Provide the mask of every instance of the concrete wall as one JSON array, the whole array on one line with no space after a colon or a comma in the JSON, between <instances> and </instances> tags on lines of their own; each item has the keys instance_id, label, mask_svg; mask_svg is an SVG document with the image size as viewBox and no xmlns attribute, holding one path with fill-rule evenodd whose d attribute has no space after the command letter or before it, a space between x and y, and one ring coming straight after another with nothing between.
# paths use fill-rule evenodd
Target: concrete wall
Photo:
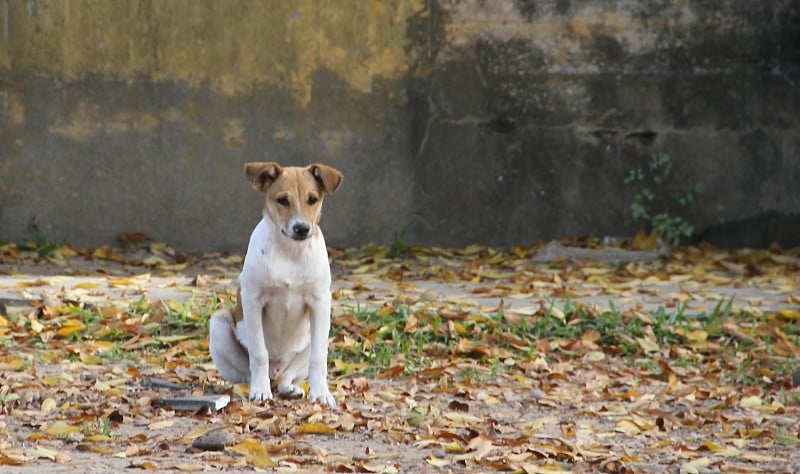
<instances>
[{"instance_id":1,"label":"concrete wall","mask_svg":"<svg viewBox=\"0 0 800 474\"><path fill-rule=\"evenodd\" d=\"M800 27L800 8L795 1L628 0L456 1L416 0L290 1L164 0L0 0L0 240L18 240L31 235L34 224L45 236L83 246L113 243L119 231L140 231L185 250L243 250L250 230L259 216L261 201L243 179L242 162L269 159L286 164L328 163L344 171L344 186L326 204L324 227L329 242L337 246L392 240L395 232L406 231L407 242L442 245L527 243L568 234L626 235L640 227L630 217L631 188L621 184L628 170L644 164L653 152L668 152L674 161L674 184L702 180L708 191L687 215L707 237L741 235L752 246L774 239L800 244Z\"/></svg>"}]
</instances>

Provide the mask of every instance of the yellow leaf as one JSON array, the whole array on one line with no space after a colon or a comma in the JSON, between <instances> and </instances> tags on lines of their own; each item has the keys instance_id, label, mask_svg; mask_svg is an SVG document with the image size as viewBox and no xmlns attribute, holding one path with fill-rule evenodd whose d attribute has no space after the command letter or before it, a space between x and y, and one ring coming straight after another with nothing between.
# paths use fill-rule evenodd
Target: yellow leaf
<instances>
[{"instance_id":1,"label":"yellow leaf","mask_svg":"<svg viewBox=\"0 0 800 474\"><path fill-rule=\"evenodd\" d=\"M634 238L631 243L631 247L635 250L657 250L660 246L658 240L660 234L656 232L648 234L641 229Z\"/></svg>"},{"instance_id":2,"label":"yellow leaf","mask_svg":"<svg viewBox=\"0 0 800 474\"><path fill-rule=\"evenodd\" d=\"M113 279L108 282L108 286L115 287L122 286L126 286L130 285L134 283L134 281L130 279Z\"/></svg>"},{"instance_id":3,"label":"yellow leaf","mask_svg":"<svg viewBox=\"0 0 800 474\"><path fill-rule=\"evenodd\" d=\"M241 442L230 447L229 450L243 455L250 455L256 453L262 453L267 452L265 446L261 442L254 438L247 438Z\"/></svg>"},{"instance_id":4,"label":"yellow leaf","mask_svg":"<svg viewBox=\"0 0 800 474\"><path fill-rule=\"evenodd\" d=\"M681 474L699 474L700 468L704 468L711 464L711 459L707 457L701 457L685 463L681 466L680 471Z\"/></svg>"},{"instance_id":5,"label":"yellow leaf","mask_svg":"<svg viewBox=\"0 0 800 474\"><path fill-rule=\"evenodd\" d=\"M355 426L355 419L353 415L349 413L344 413L338 417L337 423L339 427L343 430L349 432L353 430Z\"/></svg>"},{"instance_id":6,"label":"yellow leaf","mask_svg":"<svg viewBox=\"0 0 800 474\"><path fill-rule=\"evenodd\" d=\"M725 448L716 444L712 442L706 441L700 443L700 446L712 452L716 452L724 450Z\"/></svg>"},{"instance_id":7,"label":"yellow leaf","mask_svg":"<svg viewBox=\"0 0 800 474\"><path fill-rule=\"evenodd\" d=\"M39 381L44 385L50 387L55 387L59 385L61 383L62 379L58 377L51 376L49 377L42 377Z\"/></svg>"},{"instance_id":8,"label":"yellow leaf","mask_svg":"<svg viewBox=\"0 0 800 474\"><path fill-rule=\"evenodd\" d=\"M159 342L168 344L196 338L196 335L192 334L187 334L183 335L177 334L179 335L171 335L158 337L156 338Z\"/></svg>"},{"instance_id":9,"label":"yellow leaf","mask_svg":"<svg viewBox=\"0 0 800 474\"><path fill-rule=\"evenodd\" d=\"M15 452L7 451L0 454L0 466L17 466L22 465L33 460L26 455L21 452Z\"/></svg>"},{"instance_id":10,"label":"yellow leaf","mask_svg":"<svg viewBox=\"0 0 800 474\"><path fill-rule=\"evenodd\" d=\"M175 469L182 472L200 472L205 470L206 466L198 464L180 464L175 466Z\"/></svg>"},{"instance_id":11,"label":"yellow leaf","mask_svg":"<svg viewBox=\"0 0 800 474\"><path fill-rule=\"evenodd\" d=\"M125 260L124 259L118 250L107 247L98 247L92 252L92 257L100 259L116 261L120 262Z\"/></svg>"},{"instance_id":12,"label":"yellow leaf","mask_svg":"<svg viewBox=\"0 0 800 474\"><path fill-rule=\"evenodd\" d=\"M99 356L82 353L79 356L82 363L89 365L100 365L102 364L102 360Z\"/></svg>"},{"instance_id":13,"label":"yellow leaf","mask_svg":"<svg viewBox=\"0 0 800 474\"><path fill-rule=\"evenodd\" d=\"M467 450L465 447L459 443L454 441L444 446L445 452L458 454L463 453Z\"/></svg>"},{"instance_id":14,"label":"yellow leaf","mask_svg":"<svg viewBox=\"0 0 800 474\"><path fill-rule=\"evenodd\" d=\"M249 384L243 383L245 384L239 383L241 384L234 384L233 389L233 395L241 399L247 399L249 395Z\"/></svg>"},{"instance_id":15,"label":"yellow leaf","mask_svg":"<svg viewBox=\"0 0 800 474\"><path fill-rule=\"evenodd\" d=\"M659 348L658 344L654 341L644 338L636 338L637 342L640 346L646 353L657 352Z\"/></svg>"},{"instance_id":16,"label":"yellow leaf","mask_svg":"<svg viewBox=\"0 0 800 474\"><path fill-rule=\"evenodd\" d=\"M163 264L158 267L162 270L169 271L180 271L186 269L188 266L188 262L183 262L185 263L167 264Z\"/></svg>"},{"instance_id":17,"label":"yellow leaf","mask_svg":"<svg viewBox=\"0 0 800 474\"><path fill-rule=\"evenodd\" d=\"M551 316L552 316L563 321L565 317L565 313L560 309L554 306L547 309L550 311Z\"/></svg>"},{"instance_id":18,"label":"yellow leaf","mask_svg":"<svg viewBox=\"0 0 800 474\"><path fill-rule=\"evenodd\" d=\"M142 261L143 264L149 266L155 266L162 265L166 264L166 261L162 258L154 255L147 258Z\"/></svg>"},{"instance_id":19,"label":"yellow leaf","mask_svg":"<svg viewBox=\"0 0 800 474\"><path fill-rule=\"evenodd\" d=\"M81 321L72 319L66 321L62 327L57 331L57 334L62 337L68 337L73 334L83 331L85 328L85 324Z\"/></svg>"},{"instance_id":20,"label":"yellow leaf","mask_svg":"<svg viewBox=\"0 0 800 474\"><path fill-rule=\"evenodd\" d=\"M33 318L30 322L30 327L33 332L37 334L41 333L44 329L44 325L37 320Z\"/></svg>"},{"instance_id":21,"label":"yellow leaf","mask_svg":"<svg viewBox=\"0 0 800 474\"><path fill-rule=\"evenodd\" d=\"M46 412L48 412L53 410L57 407L55 400L52 398L46 398L42 403L41 407L41 411Z\"/></svg>"},{"instance_id":22,"label":"yellow leaf","mask_svg":"<svg viewBox=\"0 0 800 474\"><path fill-rule=\"evenodd\" d=\"M483 423L482 419L468 414L455 412L448 412L444 414L444 417L448 419L452 422L457 426L469 427L472 425L478 425Z\"/></svg>"},{"instance_id":23,"label":"yellow leaf","mask_svg":"<svg viewBox=\"0 0 800 474\"><path fill-rule=\"evenodd\" d=\"M269 455L268 449L261 442L254 438L248 438L238 444L232 446L228 449L234 452L245 455L247 462L255 467L265 469L277 466L277 464Z\"/></svg>"},{"instance_id":24,"label":"yellow leaf","mask_svg":"<svg viewBox=\"0 0 800 474\"><path fill-rule=\"evenodd\" d=\"M163 420L151 423L148 427L149 430L157 430L166 428L170 427L174 425L174 420L170 419L165 419L167 420Z\"/></svg>"},{"instance_id":25,"label":"yellow leaf","mask_svg":"<svg viewBox=\"0 0 800 474\"><path fill-rule=\"evenodd\" d=\"M771 456L762 455L754 453L745 453L741 455L741 459L744 460L753 462L758 463L770 463L776 461L776 458Z\"/></svg>"},{"instance_id":26,"label":"yellow leaf","mask_svg":"<svg viewBox=\"0 0 800 474\"><path fill-rule=\"evenodd\" d=\"M694 342L705 342L708 338L708 332L701 330L694 330L686 333L685 336L689 341Z\"/></svg>"},{"instance_id":27,"label":"yellow leaf","mask_svg":"<svg viewBox=\"0 0 800 474\"><path fill-rule=\"evenodd\" d=\"M106 392L112 389L112 388L121 386L126 384L129 380L122 378L106 380L96 380L94 384L94 389L100 392ZM111 396L111 393L106 394Z\"/></svg>"},{"instance_id":28,"label":"yellow leaf","mask_svg":"<svg viewBox=\"0 0 800 474\"><path fill-rule=\"evenodd\" d=\"M333 364L341 373L347 374L356 371L361 371L367 367L367 362L356 363L358 362L350 363L345 362L340 359L333 360Z\"/></svg>"},{"instance_id":29,"label":"yellow leaf","mask_svg":"<svg viewBox=\"0 0 800 474\"><path fill-rule=\"evenodd\" d=\"M640 433L641 431L640 427L632 421L623 419L619 421L615 427L615 431L623 433L630 435L635 435Z\"/></svg>"},{"instance_id":30,"label":"yellow leaf","mask_svg":"<svg viewBox=\"0 0 800 474\"><path fill-rule=\"evenodd\" d=\"M570 474L571 471L566 471L560 466L556 464L532 465L534 464L523 464L522 469L527 474Z\"/></svg>"},{"instance_id":31,"label":"yellow leaf","mask_svg":"<svg viewBox=\"0 0 800 474\"><path fill-rule=\"evenodd\" d=\"M742 408L757 408L762 405L762 401L760 397L756 395L752 396L746 397L741 400L739 406Z\"/></svg>"},{"instance_id":32,"label":"yellow leaf","mask_svg":"<svg viewBox=\"0 0 800 474\"><path fill-rule=\"evenodd\" d=\"M377 461L369 461L362 464L361 463L361 467L367 472L385 474L393 474L399 472L394 466L385 464L385 463Z\"/></svg>"},{"instance_id":33,"label":"yellow leaf","mask_svg":"<svg viewBox=\"0 0 800 474\"><path fill-rule=\"evenodd\" d=\"M52 450L47 449L41 446L36 446L32 451L31 449L31 453L38 458L45 458L54 461L56 460L57 452Z\"/></svg>"},{"instance_id":34,"label":"yellow leaf","mask_svg":"<svg viewBox=\"0 0 800 474\"><path fill-rule=\"evenodd\" d=\"M67 258L77 256L78 252L74 250L74 249L67 245L62 245L64 246L59 247L58 251L62 256Z\"/></svg>"},{"instance_id":35,"label":"yellow leaf","mask_svg":"<svg viewBox=\"0 0 800 474\"><path fill-rule=\"evenodd\" d=\"M427 457L425 461L432 465L439 468L444 467L450 464L450 461L446 459L438 458L431 456Z\"/></svg>"},{"instance_id":36,"label":"yellow leaf","mask_svg":"<svg viewBox=\"0 0 800 474\"><path fill-rule=\"evenodd\" d=\"M153 241L150 244L150 251L154 253L163 253L169 248L167 244L163 242Z\"/></svg>"},{"instance_id":37,"label":"yellow leaf","mask_svg":"<svg viewBox=\"0 0 800 474\"><path fill-rule=\"evenodd\" d=\"M99 283L93 282L84 282L77 284L72 288L81 289L94 289L100 287Z\"/></svg>"},{"instance_id":38,"label":"yellow leaf","mask_svg":"<svg viewBox=\"0 0 800 474\"><path fill-rule=\"evenodd\" d=\"M458 322L452 322L452 325L454 329L459 336L463 336L467 335L468 331L466 327L462 324Z\"/></svg>"},{"instance_id":39,"label":"yellow leaf","mask_svg":"<svg viewBox=\"0 0 800 474\"><path fill-rule=\"evenodd\" d=\"M308 434L325 434L327 435L336 433L336 429L322 423L305 423L298 426L298 431Z\"/></svg>"},{"instance_id":40,"label":"yellow leaf","mask_svg":"<svg viewBox=\"0 0 800 474\"><path fill-rule=\"evenodd\" d=\"M230 265L241 264L243 261L243 256L238 254L235 254L228 257L222 258L221 257L220 262L226 265Z\"/></svg>"},{"instance_id":41,"label":"yellow leaf","mask_svg":"<svg viewBox=\"0 0 800 474\"><path fill-rule=\"evenodd\" d=\"M497 398L491 395L487 395L484 397L478 399L489 405L495 405L502 404L503 402Z\"/></svg>"},{"instance_id":42,"label":"yellow leaf","mask_svg":"<svg viewBox=\"0 0 800 474\"><path fill-rule=\"evenodd\" d=\"M24 288L33 287L46 286L50 284L46 281L42 280L35 280L37 281L29 282L19 282L14 286Z\"/></svg>"},{"instance_id":43,"label":"yellow leaf","mask_svg":"<svg viewBox=\"0 0 800 474\"><path fill-rule=\"evenodd\" d=\"M584 357L587 361L592 362L598 362L605 359L606 357L604 352L600 351L592 351L587 353ZM657 347L656 345L656 349L657 351Z\"/></svg>"},{"instance_id":44,"label":"yellow leaf","mask_svg":"<svg viewBox=\"0 0 800 474\"><path fill-rule=\"evenodd\" d=\"M71 434L76 433L80 430L80 426L70 425L63 421L56 421L45 430L45 433L52 437L65 437Z\"/></svg>"},{"instance_id":45,"label":"yellow leaf","mask_svg":"<svg viewBox=\"0 0 800 474\"><path fill-rule=\"evenodd\" d=\"M779 309L779 315L785 319L794 320L800 320L800 311L796 309L784 308Z\"/></svg>"}]
</instances>

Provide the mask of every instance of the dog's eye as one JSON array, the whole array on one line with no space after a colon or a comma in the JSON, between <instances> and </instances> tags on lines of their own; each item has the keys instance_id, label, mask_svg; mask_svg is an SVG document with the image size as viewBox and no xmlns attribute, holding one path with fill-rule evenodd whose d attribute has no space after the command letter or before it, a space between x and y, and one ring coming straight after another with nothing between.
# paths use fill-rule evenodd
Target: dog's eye
<instances>
[{"instance_id":1,"label":"dog's eye","mask_svg":"<svg viewBox=\"0 0 800 474\"><path fill-rule=\"evenodd\" d=\"M289 200L285 197L281 197L277 199L277 202L281 205L285 207L288 207L289 205Z\"/></svg>"},{"instance_id":2,"label":"dog's eye","mask_svg":"<svg viewBox=\"0 0 800 474\"><path fill-rule=\"evenodd\" d=\"M318 200L319 199L313 196L310 196L307 201L308 204L310 205L314 205Z\"/></svg>"}]
</instances>

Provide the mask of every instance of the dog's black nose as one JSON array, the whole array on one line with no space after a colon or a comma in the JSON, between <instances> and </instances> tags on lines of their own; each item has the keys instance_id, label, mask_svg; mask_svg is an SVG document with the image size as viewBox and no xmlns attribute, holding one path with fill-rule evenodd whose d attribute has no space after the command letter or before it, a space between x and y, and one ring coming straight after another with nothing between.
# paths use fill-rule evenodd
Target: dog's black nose
<instances>
[{"instance_id":1,"label":"dog's black nose","mask_svg":"<svg viewBox=\"0 0 800 474\"><path fill-rule=\"evenodd\" d=\"M304 238L308 235L310 228L308 224L304 223L297 223L293 225L292 229L295 235L299 238Z\"/></svg>"}]
</instances>

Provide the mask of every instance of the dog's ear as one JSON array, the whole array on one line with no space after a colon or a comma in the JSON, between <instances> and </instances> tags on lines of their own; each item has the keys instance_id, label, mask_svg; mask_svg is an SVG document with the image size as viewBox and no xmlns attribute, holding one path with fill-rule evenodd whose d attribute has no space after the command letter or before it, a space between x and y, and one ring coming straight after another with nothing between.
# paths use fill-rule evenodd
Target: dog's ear
<instances>
[{"instance_id":1,"label":"dog's ear","mask_svg":"<svg viewBox=\"0 0 800 474\"><path fill-rule=\"evenodd\" d=\"M278 178L281 173L282 169L277 163L271 162L251 162L244 165L245 174L253 189L259 192L265 193L269 186Z\"/></svg>"},{"instance_id":2,"label":"dog's ear","mask_svg":"<svg viewBox=\"0 0 800 474\"><path fill-rule=\"evenodd\" d=\"M321 164L312 164L307 168L325 193L332 194L340 187L344 176L337 170L329 166Z\"/></svg>"}]
</instances>

